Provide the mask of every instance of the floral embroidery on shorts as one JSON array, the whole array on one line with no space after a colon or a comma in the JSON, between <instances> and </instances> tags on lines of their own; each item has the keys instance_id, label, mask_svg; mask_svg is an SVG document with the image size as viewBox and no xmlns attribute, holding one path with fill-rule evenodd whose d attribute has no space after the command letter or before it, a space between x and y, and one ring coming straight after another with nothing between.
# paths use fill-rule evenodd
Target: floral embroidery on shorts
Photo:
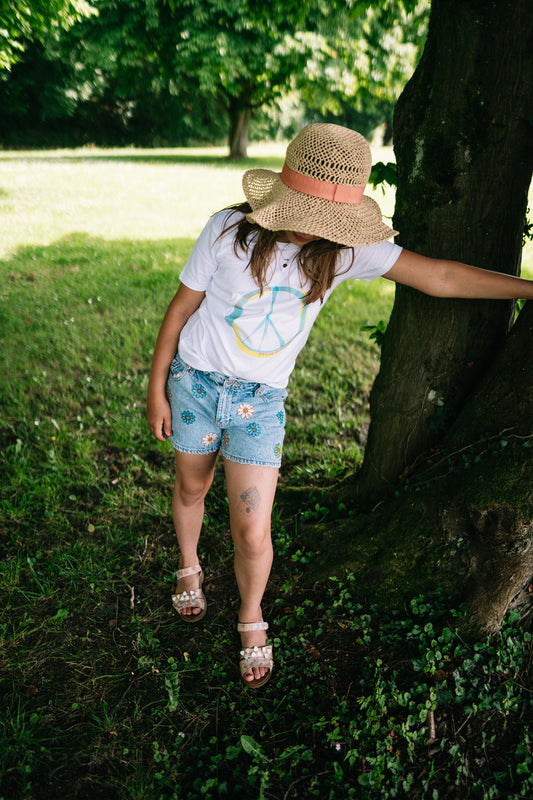
<instances>
[{"instance_id":1,"label":"floral embroidery on shorts","mask_svg":"<svg viewBox=\"0 0 533 800\"><path fill-rule=\"evenodd\" d=\"M280 424L283 425L285 417L284 411L280 410L276 415L277 418Z\"/></svg>"},{"instance_id":2,"label":"floral embroidery on shorts","mask_svg":"<svg viewBox=\"0 0 533 800\"><path fill-rule=\"evenodd\" d=\"M223 436L223 443L226 448L228 447L230 439L229 433L227 432L225 432Z\"/></svg>"},{"instance_id":3,"label":"floral embroidery on shorts","mask_svg":"<svg viewBox=\"0 0 533 800\"><path fill-rule=\"evenodd\" d=\"M254 423L249 424L246 429L249 436L255 437L259 437L260 436L262 432L261 428L258 424Z\"/></svg>"},{"instance_id":4,"label":"floral embroidery on shorts","mask_svg":"<svg viewBox=\"0 0 533 800\"><path fill-rule=\"evenodd\" d=\"M279 458L281 456L282 452L282 447L281 443L277 443L274 448L274 452L275 456Z\"/></svg>"},{"instance_id":5,"label":"floral embroidery on shorts","mask_svg":"<svg viewBox=\"0 0 533 800\"><path fill-rule=\"evenodd\" d=\"M255 410L252 404L245 403L241 403L238 408L237 411L238 416L242 419L249 419L255 414Z\"/></svg>"},{"instance_id":6,"label":"floral embroidery on shorts","mask_svg":"<svg viewBox=\"0 0 533 800\"><path fill-rule=\"evenodd\" d=\"M216 434L214 433L206 433L202 438L202 444L207 447L211 445L216 442Z\"/></svg>"},{"instance_id":7,"label":"floral embroidery on shorts","mask_svg":"<svg viewBox=\"0 0 533 800\"><path fill-rule=\"evenodd\" d=\"M204 387L200 384L196 384L192 387L192 391L196 397L200 398L204 398L206 395L206 391Z\"/></svg>"},{"instance_id":8,"label":"floral embroidery on shorts","mask_svg":"<svg viewBox=\"0 0 533 800\"><path fill-rule=\"evenodd\" d=\"M181 415L182 419L184 423L189 425L194 423L196 418L194 413L191 411L183 411Z\"/></svg>"},{"instance_id":9,"label":"floral embroidery on shorts","mask_svg":"<svg viewBox=\"0 0 533 800\"><path fill-rule=\"evenodd\" d=\"M169 387L167 385L166 390L166 396L169 403L172 401L172 394Z\"/></svg>"}]
</instances>

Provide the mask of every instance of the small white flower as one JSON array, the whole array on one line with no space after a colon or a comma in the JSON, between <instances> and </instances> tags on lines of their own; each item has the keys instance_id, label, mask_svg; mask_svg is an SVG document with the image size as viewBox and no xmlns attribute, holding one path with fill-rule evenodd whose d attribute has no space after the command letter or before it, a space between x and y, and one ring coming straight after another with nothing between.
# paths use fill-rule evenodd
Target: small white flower
<instances>
[{"instance_id":1,"label":"small white flower","mask_svg":"<svg viewBox=\"0 0 533 800\"><path fill-rule=\"evenodd\" d=\"M254 415L255 411L253 405L245 403L241 403L237 410L237 415L243 419L250 419Z\"/></svg>"},{"instance_id":2,"label":"small white flower","mask_svg":"<svg viewBox=\"0 0 533 800\"><path fill-rule=\"evenodd\" d=\"M202 443L204 446L208 446L212 444L216 441L216 434L214 433L208 433L204 435L202 439Z\"/></svg>"}]
</instances>

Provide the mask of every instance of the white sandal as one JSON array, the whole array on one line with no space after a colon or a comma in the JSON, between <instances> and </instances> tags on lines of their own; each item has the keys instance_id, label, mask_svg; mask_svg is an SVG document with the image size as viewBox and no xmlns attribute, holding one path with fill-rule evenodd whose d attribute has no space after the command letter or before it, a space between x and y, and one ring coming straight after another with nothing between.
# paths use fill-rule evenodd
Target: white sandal
<instances>
[{"instance_id":1,"label":"white sandal","mask_svg":"<svg viewBox=\"0 0 533 800\"><path fill-rule=\"evenodd\" d=\"M262 646L247 647L240 651L241 658L240 663L240 669L242 680L247 687L255 689L265 685L272 675L273 665L273 659L272 646L267 643ZM262 621L255 623L238 623L237 628L238 633L243 632L269 629L268 623ZM269 670L263 677L258 679L246 680L244 675L255 668L265 668Z\"/></svg>"},{"instance_id":2,"label":"white sandal","mask_svg":"<svg viewBox=\"0 0 533 800\"><path fill-rule=\"evenodd\" d=\"M207 603L202 588L204 577L201 566L198 564L192 567L186 567L178 570L175 574L178 581L182 578L190 575L199 574L200 576L198 589L186 590L178 594L177 589L175 594L172 595L172 603L174 608L180 616L185 622L192 623L200 621L205 615L207 610ZM200 613L182 614L184 608L200 608Z\"/></svg>"}]
</instances>

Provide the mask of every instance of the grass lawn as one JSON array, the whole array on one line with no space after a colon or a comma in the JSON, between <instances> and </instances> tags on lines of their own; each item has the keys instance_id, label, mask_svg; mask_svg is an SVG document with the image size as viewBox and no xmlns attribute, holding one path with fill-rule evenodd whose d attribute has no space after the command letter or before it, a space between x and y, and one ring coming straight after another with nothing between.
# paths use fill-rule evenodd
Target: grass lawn
<instances>
[{"instance_id":1,"label":"grass lawn","mask_svg":"<svg viewBox=\"0 0 533 800\"><path fill-rule=\"evenodd\" d=\"M242 197L239 183L244 167L281 167L283 147L257 145L246 165L226 162L223 150L0 152L0 592L0 800L100 800L189 800L193 798L363 798L528 797L533 789L530 749L531 698L527 686L531 641L511 615L494 641L470 646L459 639L440 603L419 598L390 618L359 597L350 577L306 588L304 570L314 555L303 543L304 526L348 511L322 507L320 487L352 470L361 459L368 422L367 397L378 366L379 348L360 327L388 320L394 289L385 281L341 286L324 309L293 376L282 481L309 488L307 502L286 518L276 507L273 525L276 561L264 608L275 646L277 672L268 686L254 695L242 688L238 676L237 602L225 494L220 470L208 499L201 550L209 609L205 624L186 626L169 607L178 555L169 515L172 481L172 449L153 440L143 416L150 357L158 327L195 237L210 213ZM392 214L393 196L374 193L386 214ZM375 152L376 160L388 160L390 153ZM526 269L533 270L529 244Z\"/></svg>"}]
</instances>

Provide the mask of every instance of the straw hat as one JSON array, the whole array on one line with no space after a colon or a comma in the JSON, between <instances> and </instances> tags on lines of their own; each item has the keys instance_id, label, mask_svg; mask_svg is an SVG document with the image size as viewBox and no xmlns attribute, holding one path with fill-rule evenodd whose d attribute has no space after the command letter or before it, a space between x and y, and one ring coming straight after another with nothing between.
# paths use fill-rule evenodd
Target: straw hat
<instances>
[{"instance_id":1,"label":"straw hat","mask_svg":"<svg viewBox=\"0 0 533 800\"><path fill-rule=\"evenodd\" d=\"M334 124L318 123L305 126L287 148L285 161L281 174L265 169L253 169L246 172L242 180L244 193L253 211L246 218L269 230L289 230L316 236L348 246L363 246L384 241L398 233L382 222L381 212L378 204L363 193L371 171L371 152L368 144L362 135L350 129Z\"/></svg>"}]
</instances>

